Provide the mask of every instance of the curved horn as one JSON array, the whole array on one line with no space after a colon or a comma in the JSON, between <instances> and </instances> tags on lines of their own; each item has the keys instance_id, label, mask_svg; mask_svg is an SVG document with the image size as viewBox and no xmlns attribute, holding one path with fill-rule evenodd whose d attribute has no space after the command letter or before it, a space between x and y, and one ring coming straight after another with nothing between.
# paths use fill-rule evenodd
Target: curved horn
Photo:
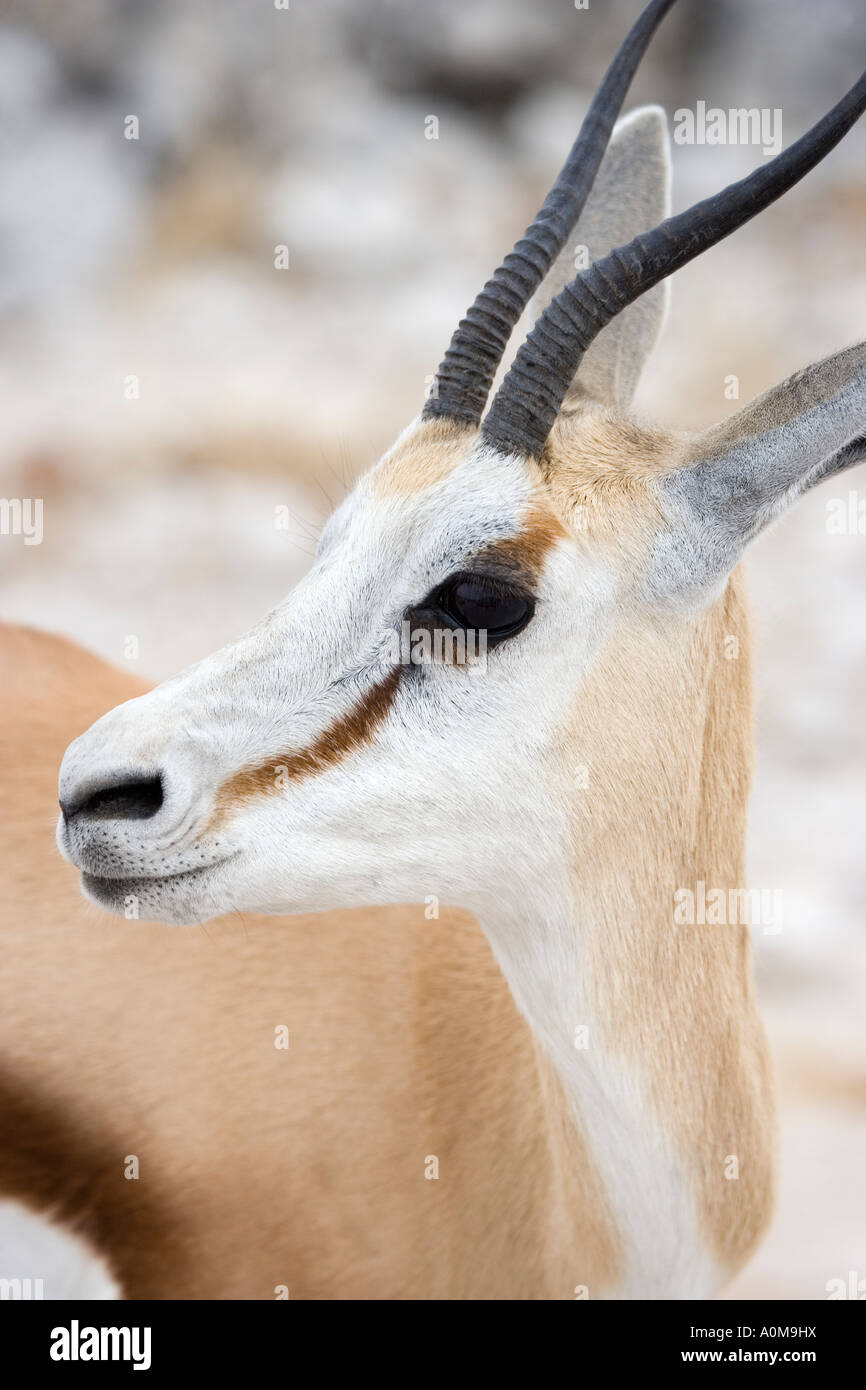
<instances>
[{"instance_id":1,"label":"curved horn","mask_svg":"<svg viewBox=\"0 0 866 1390\"><path fill-rule=\"evenodd\" d=\"M829 153L866 109L866 72L829 113L788 149L750 175L666 221L598 261L568 284L551 302L525 340L492 403L481 429L486 439L502 450L539 457L586 349L603 327L615 316L646 291L740 227L793 186Z\"/></svg>"},{"instance_id":2,"label":"curved horn","mask_svg":"<svg viewBox=\"0 0 866 1390\"><path fill-rule=\"evenodd\" d=\"M511 333L531 297L564 246L584 206L610 138L611 132L634 74L654 32L675 0L651 0L631 29L610 66L589 109L570 154L531 226L482 289L456 330L437 373L434 388L424 407L423 417L444 416L479 423L489 391Z\"/></svg>"}]
</instances>

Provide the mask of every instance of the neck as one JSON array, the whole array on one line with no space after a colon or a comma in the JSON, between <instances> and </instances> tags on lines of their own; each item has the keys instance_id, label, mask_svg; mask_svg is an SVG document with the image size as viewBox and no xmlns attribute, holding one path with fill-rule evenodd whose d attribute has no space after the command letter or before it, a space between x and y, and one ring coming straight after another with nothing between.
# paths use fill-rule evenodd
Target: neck
<instances>
[{"instance_id":1,"label":"neck","mask_svg":"<svg viewBox=\"0 0 866 1390\"><path fill-rule=\"evenodd\" d=\"M555 859L559 869L474 906L518 1005L558 1078L574 1126L578 1128L597 1171L617 1236L618 1268L613 1287L589 1293L642 1298L707 1296L716 1290L746 1258L765 1224L770 1200L772 1127L764 1038L754 1004L748 926L741 924L677 924L676 893L697 886L743 890L743 841L749 758L741 718L732 748L746 759L742 777L733 779L715 744L725 732L718 721L733 717L730 680L748 680L742 667L733 672L715 662L713 634L702 633L709 664L698 663L693 681L673 687L668 675L640 680L641 700L633 750L617 739L617 760L606 767L596 739L582 747L579 736L569 754L590 768L589 788ZM696 734L693 748L683 736L683 718L654 743L645 730L666 727L654 700L669 700L675 687L679 712ZM724 599L719 630L732 629L732 595ZM654 796L646 793L651 763L659 777ZM596 680L588 699L604 696L604 680ZM602 787L620 798L613 815ZM590 710L589 729L603 727ZM573 1177L579 1191L585 1174Z\"/></svg>"}]
</instances>

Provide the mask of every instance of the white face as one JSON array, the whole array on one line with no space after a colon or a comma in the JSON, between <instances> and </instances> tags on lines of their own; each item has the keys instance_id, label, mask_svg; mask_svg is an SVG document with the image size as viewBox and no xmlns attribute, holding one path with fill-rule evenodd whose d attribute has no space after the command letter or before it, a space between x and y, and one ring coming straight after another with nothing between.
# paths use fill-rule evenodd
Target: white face
<instances>
[{"instance_id":1,"label":"white face","mask_svg":"<svg viewBox=\"0 0 866 1390\"><path fill-rule=\"evenodd\" d=\"M284 913L437 898L469 907L515 878L534 878L557 857L564 808L553 794L556 733L567 722L583 672L607 630L614 603L614 575L557 529L549 508L546 544L538 543L539 485L520 461L498 458L469 441L455 465L427 487L381 487L381 465L359 484L326 525L314 567L287 600L246 636L144 696L111 710L68 748L61 768L58 842L63 855L82 870L82 888L96 903L126 916L180 923L198 922L232 909ZM424 646L418 630L449 631L469 616L471 628L488 624L486 660L451 663ZM415 665L400 650L400 631L414 634Z\"/></svg>"}]
</instances>

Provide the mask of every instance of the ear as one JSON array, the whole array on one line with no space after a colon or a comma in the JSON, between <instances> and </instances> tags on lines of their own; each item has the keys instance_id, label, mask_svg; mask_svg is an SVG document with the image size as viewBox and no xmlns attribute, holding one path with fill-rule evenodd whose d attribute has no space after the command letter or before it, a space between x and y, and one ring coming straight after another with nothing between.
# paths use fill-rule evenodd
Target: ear
<instances>
[{"instance_id":1,"label":"ear","mask_svg":"<svg viewBox=\"0 0 866 1390\"><path fill-rule=\"evenodd\" d=\"M670 215L671 160L666 114L659 106L642 107L617 123L585 208L574 231L532 302L533 320L580 270L639 234L648 231ZM656 341L665 318L670 284L666 279L605 326L585 355L562 409L573 407L581 396L589 396L624 414L629 406L645 362Z\"/></svg>"},{"instance_id":2,"label":"ear","mask_svg":"<svg viewBox=\"0 0 866 1390\"><path fill-rule=\"evenodd\" d=\"M657 551L653 583L668 590L699 588L725 577L738 561L747 543L810 487L866 459L866 343L842 351L793 375L732 417L691 441L686 463L661 481L661 488L674 528Z\"/></svg>"}]
</instances>

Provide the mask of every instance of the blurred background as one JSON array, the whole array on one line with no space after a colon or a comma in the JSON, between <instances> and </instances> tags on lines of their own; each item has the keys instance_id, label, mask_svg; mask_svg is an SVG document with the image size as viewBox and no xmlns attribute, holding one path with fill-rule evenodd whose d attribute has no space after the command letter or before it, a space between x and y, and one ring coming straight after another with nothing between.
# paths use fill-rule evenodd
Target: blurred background
<instances>
[{"instance_id":1,"label":"blurred background","mask_svg":"<svg viewBox=\"0 0 866 1390\"><path fill-rule=\"evenodd\" d=\"M280 599L308 566L320 523L347 488L415 414L457 318L535 212L564 156L606 63L640 8L639 0L497 0L289 0L107 0L6 0L0 51L0 495L44 499L44 543L0 536L0 616L66 634L146 677L162 678L242 632ZM783 892L783 931L756 937L760 991L776 1060L782 1129L782 1191L774 1229L730 1296L824 1298L828 1279L866 1278L866 951L864 833L866 826L866 474L856 472L815 491L754 548L750 565L757 639L758 765L751 825L750 884ZM799 367L866 334L866 124L862 123L802 187L676 278L670 326L641 387L640 410L677 428L710 424ZM626 105L781 108L787 145L838 98L866 65L866 32L860 0L682 0L656 38ZM706 195L764 160L760 146L675 146L675 208ZM829 524L828 502L843 503L850 519L842 533ZM275 527L276 508L288 509L289 529Z\"/></svg>"}]
</instances>

